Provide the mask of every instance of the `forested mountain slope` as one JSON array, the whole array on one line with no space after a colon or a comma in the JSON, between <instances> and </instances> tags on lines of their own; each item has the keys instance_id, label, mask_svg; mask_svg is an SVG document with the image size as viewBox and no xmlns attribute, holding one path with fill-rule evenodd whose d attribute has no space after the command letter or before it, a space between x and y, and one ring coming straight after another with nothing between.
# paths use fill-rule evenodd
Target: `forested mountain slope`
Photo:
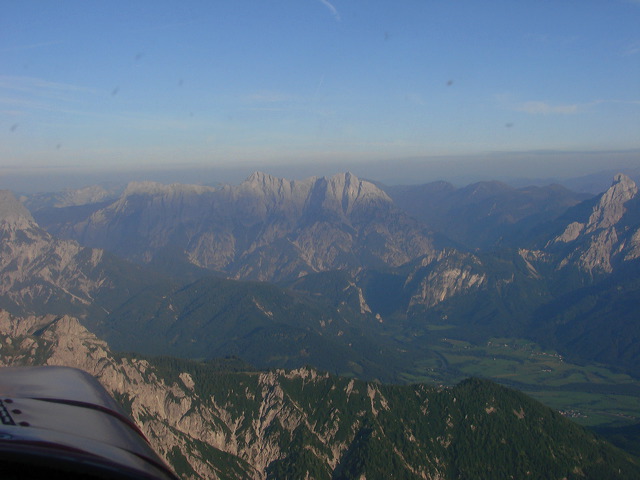
<instances>
[{"instance_id":1,"label":"forested mountain slope","mask_svg":"<svg viewBox=\"0 0 640 480\"><path fill-rule=\"evenodd\" d=\"M0 311L0 362L5 365L63 365L80 367L96 376L127 409L155 447L184 478L275 478L279 479L384 478L554 478L631 479L640 476L639 462L520 393L480 380L468 380L451 389L423 385L389 386L328 375L309 368L290 371L230 371L206 364L168 359L144 359L128 356L114 356L107 346L70 317L31 317L19 319Z\"/></svg>"}]
</instances>

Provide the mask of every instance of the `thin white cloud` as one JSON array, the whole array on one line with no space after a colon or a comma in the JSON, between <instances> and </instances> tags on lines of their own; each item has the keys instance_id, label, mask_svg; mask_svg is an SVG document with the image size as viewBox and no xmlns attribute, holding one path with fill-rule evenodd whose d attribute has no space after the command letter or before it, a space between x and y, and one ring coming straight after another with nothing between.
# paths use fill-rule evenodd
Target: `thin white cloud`
<instances>
[{"instance_id":1,"label":"thin white cloud","mask_svg":"<svg viewBox=\"0 0 640 480\"><path fill-rule=\"evenodd\" d=\"M31 44L21 45L17 45L0 48L0 52L9 52L30 50L35 49L47 47L55 45L62 44L62 41L51 41L47 42L43 42Z\"/></svg>"},{"instance_id":2,"label":"thin white cloud","mask_svg":"<svg viewBox=\"0 0 640 480\"><path fill-rule=\"evenodd\" d=\"M84 93L97 94L96 90L85 87L49 81L38 78L32 77L14 76L0 75L0 91L26 94L46 98L53 98L63 99L71 94Z\"/></svg>"},{"instance_id":3,"label":"thin white cloud","mask_svg":"<svg viewBox=\"0 0 640 480\"><path fill-rule=\"evenodd\" d=\"M587 103L554 105L544 102L537 101L525 102L515 106L513 109L519 111L534 115L547 115L552 114L569 115L582 113L593 107L598 105L609 104L632 105L640 105L640 101L636 100L599 99Z\"/></svg>"},{"instance_id":4,"label":"thin white cloud","mask_svg":"<svg viewBox=\"0 0 640 480\"><path fill-rule=\"evenodd\" d=\"M318 0L329 9L331 13L337 21L338 21L342 20L336 8L327 0Z\"/></svg>"},{"instance_id":5,"label":"thin white cloud","mask_svg":"<svg viewBox=\"0 0 640 480\"><path fill-rule=\"evenodd\" d=\"M535 115L562 114L564 115L575 114L579 112L580 108L579 104L573 104L553 105L546 102L538 101L529 101L516 106L515 110Z\"/></svg>"},{"instance_id":6,"label":"thin white cloud","mask_svg":"<svg viewBox=\"0 0 640 480\"><path fill-rule=\"evenodd\" d=\"M601 99L597 99L592 101L583 103L555 104L545 101L517 101L512 94L508 93L494 94L494 99L501 108L508 110L522 112L532 115L569 115L585 113L594 107L601 105L614 104L635 106L640 104L640 100Z\"/></svg>"},{"instance_id":7,"label":"thin white cloud","mask_svg":"<svg viewBox=\"0 0 640 480\"><path fill-rule=\"evenodd\" d=\"M25 109L36 110L50 110L49 106L45 103L28 99L5 96L0 95L0 105L5 106L16 107L23 110L12 110L15 112L19 111L21 112Z\"/></svg>"},{"instance_id":8,"label":"thin white cloud","mask_svg":"<svg viewBox=\"0 0 640 480\"><path fill-rule=\"evenodd\" d=\"M621 105L632 106L640 106L640 100L609 100L605 101L599 103L608 103Z\"/></svg>"},{"instance_id":9,"label":"thin white cloud","mask_svg":"<svg viewBox=\"0 0 640 480\"><path fill-rule=\"evenodd\" d=\"M54 82L34 77L0 75L0 105L4 110L8 110L22 114L37 112L53 112L58 114L81 115L91 115L87 108L93 98L98 98L105 93L89 88L70 84Z\"/></svg>"}]
</instances>

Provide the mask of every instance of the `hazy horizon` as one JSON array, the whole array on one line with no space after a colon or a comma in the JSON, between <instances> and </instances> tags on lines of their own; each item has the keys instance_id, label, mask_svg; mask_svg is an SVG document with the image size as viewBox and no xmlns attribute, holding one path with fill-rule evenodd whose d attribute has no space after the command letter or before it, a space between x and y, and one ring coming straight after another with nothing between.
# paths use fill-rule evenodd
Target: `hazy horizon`
<instances>
[{"instance_id":1,"label":"hazy horizon","mask_svg":"<svg viewBox=\"0 0 640 480\"><path fill-rule=\"evenodd\" d=\"M0 24L0 172L6 184L29 173L52 178L65 169L71 178L96 172L151 171L204 171L220 176L202 182L232 182L254 169L290 176L324 175L346 170L387 183L418 183L440 179L462 182L492 178L550 178L586 175L611 167L640 165L640 61L640 1L628 0L605 2L420 1L305 0L222 2L186 1L88 3L72 0L51 3L28 0L6 4Z\"/></svg>"},{"instance_id":2,"label":"hazy horizon","mask_svg":"<svg viewBox=\"0 0 640 480\"><path fill-rule=\"evenodd\" d=\"M497 180L516 187L557 183L578 191L598 193L608 187L613 173L623 173L640 178L640 150L623 152L520 152L509 154L491 154L451 158L445 157L410 158L365 162L351 162L343 161L316 163L300 162L296 164L278 163L267 165L259 163L243 165L181 164L124 168L120 167L97 167L61 166L28 168L12 167L0 167L0 188L26 194L61 191L67 188L74 189L95 185L122 187L132 181L154 181L165 184L176 183L206 185L239 184L256 170L278 177L294 180L332 175L349 171L361 178L387 185L415 185L438 181L446 181L460 187L476 182Z\"/></svg>"}]
</instances>

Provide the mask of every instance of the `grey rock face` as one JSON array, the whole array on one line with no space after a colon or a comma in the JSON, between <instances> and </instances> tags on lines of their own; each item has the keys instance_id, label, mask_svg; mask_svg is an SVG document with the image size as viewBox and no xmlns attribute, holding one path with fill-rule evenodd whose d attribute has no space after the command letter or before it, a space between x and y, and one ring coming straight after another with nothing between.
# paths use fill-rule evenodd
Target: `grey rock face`
<instances>
[{"instance_id":1,"label":"grey rock face","mask_svg":"<svg viewBox=\"0 0 640 480\"><path fill-rule=\"evenodd\" d=\"M360 267L363 261L392 266L400 265L414 258L433 252L434 248L430 234L416 222L396 208L389 197L379 188L348 173L327 177L293 181L278 178L262 173L255 173L240 185L216 188L185 185L162 185L148 182L131 184L117 201L93 214L86 220L71 226L59 226L61 235L77 240L84 245L106 249L134 260L148 262L162 249L169 248L181 252L192 264L209 269L223 271L233 278L272 280L297 277L309 272Z\"/></svg>"},{"instance_id":2,"label":"grey rock face","mask_svg":"<svg viewBox=\"0 0 640 480\"><path fill-rule=\"evenodd\" d=\"M409 308L420 305L428 309L452 297L464 295L470 291L480 289L487 286L487 274L483 271L481 261L476 257L470 254L464 254L454 251L446 251L434 258L425 258L416 270L409 275L406 282L408 284L415 281L419 282L412 295L409 304ZM421 272L422 268L429 266L428 272Z\"/></svg>"},{"instance_id":3,"label":"grey rock face","mask_svg":"<svg viewBox=\"0 0 640 480\"><path fill-rule=\"evenodd\" d=\"M634 198L638 191L636 184L627 176L623 174L619 174L614 177L612 186L603 194L597 206L596 206L587 223L585 233L590 233L600 229L605 229L613 226L617 224L626 212L625 203Z\"/></svg>"},{"instance_id":4,"label":"grey rock face","mask_svg":"<svg viewBox=\"0 0 640 480\"><path fill-rule=\"evenodd\" d=\"M567 226L562 234L556 237L548 246L559 245L567 245L567 250L558 265L559 269L571 265L576 265L582 270L595 273L609 273L613 271L613 263L616 257L623 253L624 260L629 260L638 257L637 241L638 237L633 235L629 230L629 225L623 225L628 203L637 196L638 189L635 183L627 176L623 174L619 174L614 177L612 185L606 192L602 194L598 202L593 208L589 217L582 222L574 221ZM636 225L633 231L637 231Z\"/></svg>"},{"instance_id":5,"label":"grey rock face","mask_svg":"<svg viewBox=\"0 0 640 480\"><path fill-rule=\"evenodd\" d=\"M87 271L95 267L102 259L102 251L82 248L74 241L57 241L37 225L27 210L9 192L3 192L0 198L0 240L0 296L7 302L17 305L25 305L34 303L45 304L51 299L60 296L68 296L73 303L88 304L92 301L92 292L103 282L105 278L91 278Z\"/></svg>"},{"instance_id":6,"label":"grey rock face","mask_svg":"<svg viewBox=\"0 0 640 480\"><path fill-rule=\"evenodd\" d=\"M96 299L102 292L111 291L116 296L130 292L131 281L141 285L153 279L146 279L142 273L134 279L118 277L118 270L122 276L133 275L139 268L108 255L102 250L83 247L73 240L60 240L39 227L25 208L10 194L4 192L0 206L4 214L0 221L0 307L18 313L57 313L72 312L79 315L85 315L90 311L104 316L106 304Z\"/></svg>"},{"instance_id":7,"label":"grey rock face","mask_svg":"<svg viewBox=\"0 0 640 480\"><path fill-rule=\"evenodd\" d=\"M28 209L8 190L0 190L0 222L5 223L15 223L20 222L24 224L30 222L34 221L32 216Z\"/></svg>"}]
</instances>

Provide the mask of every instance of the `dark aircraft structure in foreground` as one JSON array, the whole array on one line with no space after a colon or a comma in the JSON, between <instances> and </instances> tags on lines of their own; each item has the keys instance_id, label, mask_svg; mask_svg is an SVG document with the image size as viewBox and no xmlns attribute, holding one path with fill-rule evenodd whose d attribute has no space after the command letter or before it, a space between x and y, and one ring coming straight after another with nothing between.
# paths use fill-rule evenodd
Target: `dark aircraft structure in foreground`
<instances>
[{"instance_id":1,"label":"dark aircraft structure in foreground","mask_svg":"<svg viewBox=\"0 0 640 480\"><path fill-rule=\"evenodd\" d=\"M74 368L49 366L45 367L0 367L0 471L3 479L135 479L174 480L178 478L155 453L140 430L122 411L115 401L97 381L87 373Z\"/></svg>"}]
</instances>

